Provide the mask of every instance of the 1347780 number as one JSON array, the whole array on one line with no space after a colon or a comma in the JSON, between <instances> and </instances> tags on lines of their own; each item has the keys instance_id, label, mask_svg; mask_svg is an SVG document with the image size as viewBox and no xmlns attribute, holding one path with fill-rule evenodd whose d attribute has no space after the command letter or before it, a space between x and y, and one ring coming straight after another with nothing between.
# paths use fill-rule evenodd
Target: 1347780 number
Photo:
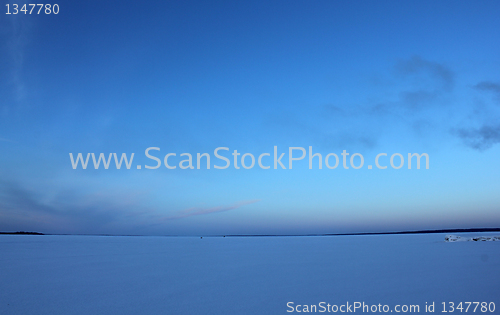
<instances>
[{"instance_id":1,"label":"1347780 number","mask_svg":"<svg viewBox=\"0 0 500 315\"><path fill-rule=\"evenodd\" d=\"M461 302L457 304L453 302L442 302L443 308L442 312L459 312L457 311L464 312L495 312L495 302L486 303L488 302Z\"/></svg>"},{"instance_id":2,"label":"1347780 number","mask_svg":"<svg viewBox=\"0 0 500 315\"><path fill-rule=\"evenodd\" d=\"M28 14L59 14L59 8L58 4L22 4L24 5L16 4L6 4L7 10L6 14L23 14L21 13Z\"/></svg>"}]
</instances>

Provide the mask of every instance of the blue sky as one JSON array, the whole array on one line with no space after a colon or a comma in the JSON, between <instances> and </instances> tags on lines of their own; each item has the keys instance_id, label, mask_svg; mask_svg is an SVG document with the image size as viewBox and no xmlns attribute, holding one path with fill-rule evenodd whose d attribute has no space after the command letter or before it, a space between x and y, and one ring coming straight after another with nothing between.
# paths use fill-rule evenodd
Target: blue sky
<instances>
[{"instance_id":1,"label":"blue sky","mask_svg":"<svg viewBox=\"0 0 500 315\"><path fill-rule=\"evenodd\" d=\"M26 230L50 233L83 233L171 235L336 233L500 226L500 76L500 3L491 1L350 1L198 2L190 1L126 2L62 1L58 15L1 15L0 29L0 230ZM155 165L143 152L149 147L159 147L161 151L150 151L162 160L166 153L176 153L171 164L179 163L181 153L212 153L216 147L223 147L242 153L272 153L275 145L282 154L290 147L313 147L314 153L361 153L366 163L362 169L308 169L307 157L291 169L187 169L137 169L135 165ZM132 169L72 169L69 153L136 153ZM427 153L430 158L430 169L366 169L378 153L389 153L382 164L388 165L392 153Z\"/></svg>"}]
</instances>

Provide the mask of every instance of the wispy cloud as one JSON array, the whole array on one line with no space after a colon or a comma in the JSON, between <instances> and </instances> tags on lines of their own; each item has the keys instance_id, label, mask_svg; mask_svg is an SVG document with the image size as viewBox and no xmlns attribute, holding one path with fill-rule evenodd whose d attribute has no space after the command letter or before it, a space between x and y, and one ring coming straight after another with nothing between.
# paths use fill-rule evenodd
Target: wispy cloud
<instances>
[{"instance_id":1,"label":"wispy cloud","mask_svg":"<svg viewBox=\"0 0 500 315\"><path fill-rule=\"evenodd\" d=\"M498 106L500 102L500 84L490 81L482 81L473 86L474 90L482 93L493 94L496 99L496 104L481 103L474 106L468 106L468 109L472 109L473 113L461 112L467 116L457 118L463 126L456 127L449 119L461 111L455 111L456 107L450 107L446 110L446 104L453 104L446 100L453 97L455 82L455 72L443 64L437 62L426 60L419 56L415 56L407 60L403 60L395 65L396 73L405 88L399 91L399 98L394 101L383 102L373 106L369 112L374 115L383 116L394 115L411 125L428 128L434 123L439 131L441 126L447 126L444 130L451 130L451 134L461 139L465 145L476 150L483 151L488 149L500 142L500 124L497 123L499 115ZM432 110L432 115L429 115L429 110Z\"/></svg>"},{"instance_id":2,"label":"wispy cloud","mask_svg":"<svg viewBox=\"0 0 500 315\"><path fill-rule=\"evenodd\" d=\"M465 143L465 144L474 149L480 150L480 151L488 149L494 145L500 142L500 125L486 126L486 125L476 129L460 129L455 132Z\"/></svg>"},{"instance_id":3,"label":"wispy cloud","mask_svg":"<svg viewBox=\"0 0 500 315\"><path fill-rule=\"evenodd\" d=\"M496 99L497 105L500 105L500 84L494 82L488 81L482 81L474 86L474 88L480 91L489 92L493 93Z\"/></svg>"},{"instance_id":4,"label":"wispy cloud","mask_svg":"<svg viewBox=\"0 0 500 315\"><path fill-rule=\"evenodd\" d=\"M126 191L117 193L105 192L89 194L84 194L73 191L60 191L56 193L44 193L39 189L31 189L12 180L0 180L0 230L26 230L51 233L88 234L114 234L161 233L168 224L168 221L201 215L205 215L233 210L259 201L261 200L245 200L228 205L213 207L195 207L186 209L169 216L164 215L157 207L147 206L147 194L139 191Z\"/></svg>"},{"instance_id":5,"label":"wispy cloud","mask_svg":"<svg viewBox=\"0 0 500 315\"><path fill-rule=\"evenodd\" d=\"M400 61L396 66L396 70L401 74L406 76L410 76L423 73L424 74L430 76L440 83L442 89L449 90L453 89L454 83L454 79L455 75L453 71L444 65L437 62L430 61L424 59L419 56L414 56L408 60Z\"/></svg>"},{"instance_id":6,"label":"wispy cloud","mask_svg":"<svg viewBox=\"0 0 500 315\"><path fill-rule=\"evenodd\" d=\"M106 233L123 233L146 224L137 218L139 217L147 220L151 211L147 211L145 216L140 200L135 199L129 191L120 195L104 194L83 194L71 191L60 191L55 194L42 193L39 189L32 190L14 181L1 180L0 185L0 230L30 230L53 233L89 233L93 234Z\"/></svg>"},{"instance_id":7,"label":"wispy cloud","mask_svg":"<svg viewBox=\"0 0 500 315\"><path fill-rule=\"evenodd\" d=\"M496 98L496 102L488 106L487 103L478 105L473 109L477 112L482 114L480 115L472 117L469 122L480 127L465 127L454 129L451 132L461 138L465 145L473 149L480 151L486 150L499 143L500 143L500 124L496 123L498 122L500 114L497 106L500 104L500 84L489 81L482 81L472 87L477 91L494 94Z\"/></svg>"},{"instance_id":8,"label":"wispy cloud","mask_svg":"<svg viewBox=\"0 0 500 315\"><path fill-rule=\"evenodd\" d=\"M441 97L452 91L455 85L455 73L448 67L443 64L425 59L419 56L414 56L409 59L399 61L395 66L395 71L396 77L400 83L407 86L399 91L399 99L390 103L393 111L403 108L415 111L437 105L441 106L443 103L439 101Z\"/></svg>"},{"instance_id":9,"label":"wispy cloud","mask_svg":"<svg viewBox=\"0 0 500 315\"><path fill-rule=\"evenodd\" d=\"M18 104L22 103L26 97L26 88L25 81L23 77L24 60L25 56L25 51L28 41L27 37L28 31L32 22L17 16L11 15L6 20L6 30L2 35L3 43L4 43L2 48L5 52L3 60L6 64L6 69L8 69L7 76L14 101Z\"/></svg>"},{"instance_id":10,"label":"wispy cloud","mask_svg":"<svg viewBox=\"0 0 500 315\"><path fill-rule=\"evenodd\" d=\"M193 216L210 214L214 213L223 212L236 209L246 205L252 204L261 201L259 200L249 200L245 201L241 201L231 205L214 207L208 208L204 208L194 207L183 210L176 214L172 216L168 216L163 218L163 220L171 220L184 218Z\"/></svg>"},{"instance_id":11,"label":"wispy cloud","mask_svg":"<svg viewBox=\"0 0 500 315\"><path fill-rule=\"evenodd\" d=\"M395 128L405 128L404 132L408 131L414 133L416 137L433 134L438 131L445 135L451 125L447 127L442 125L442 120L448 118L454 110L451 106L447 106L453 97L455 82L455 72L444 64L426 59L419 56L412 57L394 62L392 66L388 67L376 84L376 89L368 89L362 93L365 99L358 99L352 103L341 103L337 100L333 99L328 103L317 106L308 106L307 111L284 111L267 119L265 127L271 129L274 134L283 135L283 142L287 141L295 143L307 143L325 151L342 149L367 151L375 149L383 141L383 137L394 132Z\"/></svg>"},{"instance_id":12,"label":"wispy cloud","mask_svg":"<svg viewBox=\"0 0 500 315\"><path fill-rule=\"evenodd\" d=\"M334 127L335 133L326 137L330 144L344 147L351 144L356 148L371 149L376 147L385 133L391 133L393 128L403 127L413 131L417 137L428 134L427 130L434 130L441 129L441 120L454 110L447 105L455 87L455 72L445 64L428 60L417 55L413 57L396 62L391 69L387 69L388 77L379 82L388 82L383 87L388 90L382 98L378 99L375 91L373 96L368 95L366 100L360 104L347 105L343 106L327 104L323 106L322 117L331 121L336 120ZM339 130L339 126L347 126L354 126L353 130L348 130ZM380 83L376 84L380 88Z\"/></svg>"},{"instance_id":13,"label":"wispy cloud","mask_svg":"<svg viewBox=\"0 0 500 315\"><path fill-rule=\"evenodd\" d=\"M498 93L500 93L500 84L499 84L492 82L486 81L482 81L474 86L476 89L486 91L490 91Z\"/></svg>"}]
</instances>

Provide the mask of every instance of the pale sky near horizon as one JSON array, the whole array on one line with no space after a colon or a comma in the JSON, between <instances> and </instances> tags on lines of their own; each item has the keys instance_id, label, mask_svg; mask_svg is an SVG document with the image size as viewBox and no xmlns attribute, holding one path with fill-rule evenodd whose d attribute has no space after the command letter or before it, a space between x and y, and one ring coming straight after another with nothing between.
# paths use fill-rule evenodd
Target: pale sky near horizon
<instances>
[{"instance_id":1,"label":"pale sky near horizon","mask_svg":"<svg viewBox=\"0 0 500 315\"><path fill-rule=\"evenodd\" d=\"M138 3L130 1L84 2L62 1L58 15L6 14L5 1L0 23L0 231L33 231L53 233L177 235L345 233L500 226L500 34L499 1L304 1L242 2L162 1ZM288 168L288 147L313 147L314 154L363 153L365 165L360 170L338 167L308 170L308 158L294 162L294 169L272 169L274 145L284 155L283 164ZM73 169L68 153L91 153L135 153L132 169ZM167 153L178 154L168 159L175 166L181 161L180 153L211 153L212 169L144 168L156 164L143 153L150 146L161 150L149 152L162 160ZM388 154L380 163L388 166L391 154L428 153L431 167L407 170L407 161L402 169L368 169L379 152ZM233 169L232 150L257 156L264 152L272 155L264 160L270 168ZM222 154L232 161L228 169L214 169L213 164L224 165L212 153L217 146L230 148Z\"/></svg>"}]
</instances>

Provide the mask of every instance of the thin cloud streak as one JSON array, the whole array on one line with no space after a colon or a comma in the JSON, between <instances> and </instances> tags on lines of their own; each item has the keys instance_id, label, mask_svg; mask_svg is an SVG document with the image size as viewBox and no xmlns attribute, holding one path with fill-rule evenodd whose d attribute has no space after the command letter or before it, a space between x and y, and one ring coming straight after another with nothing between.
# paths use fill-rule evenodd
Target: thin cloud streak
<instances>
[{"instance_id":1,"label":"thin cloud streak","mask_svg":"<svg viewBox=\"0 0 500 315\"><path fill-rule=\"evenodd\" d=\"M202 208L194 207L186 209L181 211L176 215L171 216L162 218L165 220L172 220L184 218L193 216L210 214L213 213L223 212L236 209L246 205L252 204L261 201L260 199L256 200L241 201L232 205L226 206L221 206L209 208Z\"/></svg>"},{"instance_id":2,"label":"thin cloud streak","mask_svg":"<svg viewBox=\"0 0 500 315\"><path fill-rule=\"evenodd\" d=\"M495 93L500 93L500 84L499 84L492 82L486 81L482 81L473 87L479 90L497 92Z\"/></svg>"}]
</instances>

